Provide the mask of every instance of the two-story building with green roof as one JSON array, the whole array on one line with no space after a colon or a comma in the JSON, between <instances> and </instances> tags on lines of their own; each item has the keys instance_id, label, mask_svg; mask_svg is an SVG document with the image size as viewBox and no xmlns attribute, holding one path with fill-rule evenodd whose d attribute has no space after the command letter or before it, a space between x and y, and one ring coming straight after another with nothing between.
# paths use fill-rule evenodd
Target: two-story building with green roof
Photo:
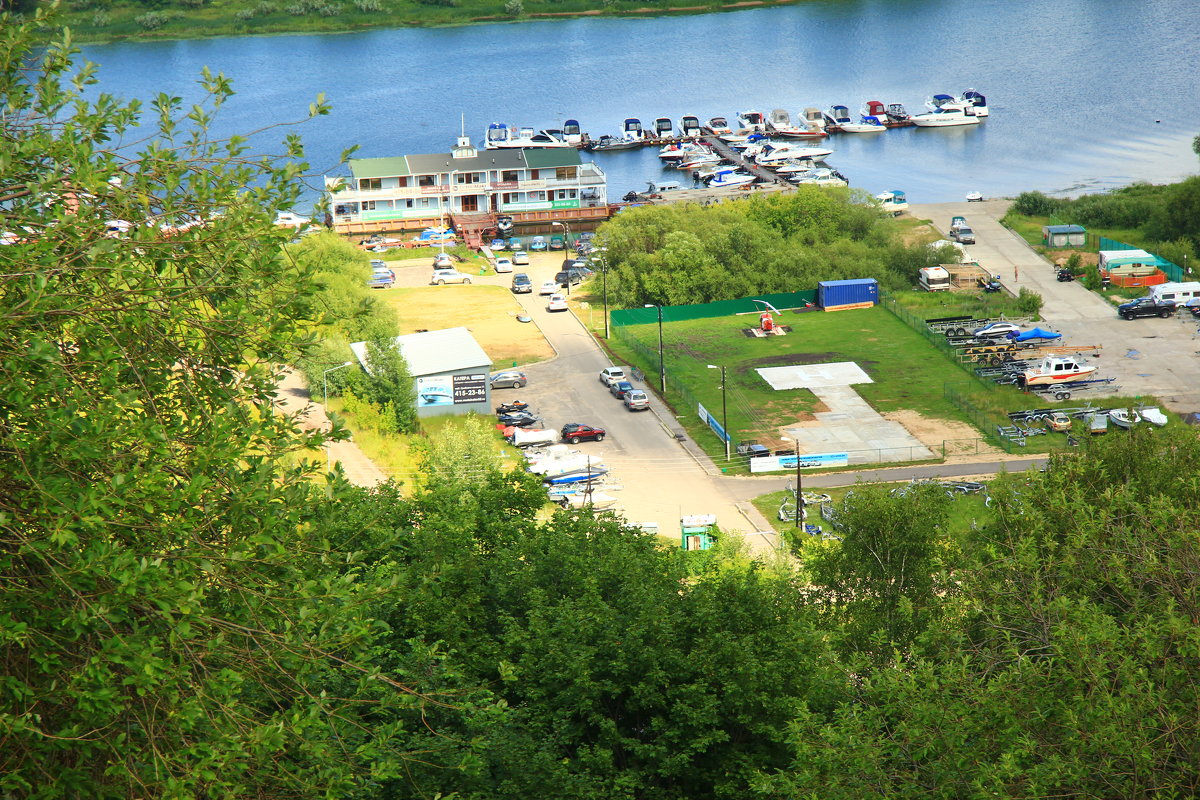
<instances>
[{"instance_id":1,"label":"two-story building with green roof","mask_svg":"<svg viewBox=\"0 0 1200 800\"><path fill-rule=\"evenodd\" d=\"M334 229L346 233L386 230L406 230L447 223L465 215L511 215L517 223L569 219L604 219L607 215L606 176L596 164L583 161L575 148L478 150L463 136L450 153L349 160L350 177L325 177Z\"/></svg>"}]
</instances>

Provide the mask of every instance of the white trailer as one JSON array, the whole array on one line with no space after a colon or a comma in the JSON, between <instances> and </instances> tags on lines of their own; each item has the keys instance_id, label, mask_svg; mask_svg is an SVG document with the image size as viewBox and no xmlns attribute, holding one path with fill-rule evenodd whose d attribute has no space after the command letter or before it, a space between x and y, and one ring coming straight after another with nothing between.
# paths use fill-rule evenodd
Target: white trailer
<instances>
[{"instance_id":1,"label":"white trailer","mask_svg":"<svg viewBox=\"0 0 1200 800\"><path fill-rule=\"evenodd\" d=\"M944 268L940 266L921 268L919 272L919 283L921 288L927 291L934 291L951 290L951 284L950 273Z\"/></svg>"}]
</instances>

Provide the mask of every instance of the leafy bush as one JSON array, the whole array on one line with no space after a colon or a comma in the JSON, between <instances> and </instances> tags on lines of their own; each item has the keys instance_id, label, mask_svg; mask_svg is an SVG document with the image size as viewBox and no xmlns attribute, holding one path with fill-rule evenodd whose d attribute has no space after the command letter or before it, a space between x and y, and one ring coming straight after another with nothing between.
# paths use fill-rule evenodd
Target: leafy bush
<instances>
[{"instance_id":1,"label":"leafy bush","mask_svg":"<svg viewBox=\"0 0 1200 800\"><path fill-rule=\"evenodd\" d=\"M519 17L525 13L522 0L506 0L504 7L505 13L513 17Z\"/></svg>"},{"instance_id":2,"label":"leafy bush","mask_svg":"<svg viewBox=\"0 0 1200 800\"><path fill-rule=\"evenodd\" d=\"M240 22L246 22L252 19L256 16L256 10L253 8L243 8L234 13L235 19Z\"/></svg>"},{"instance_id":3,"label":"leafy bush","mask_svg":"<svg viewBox=\"0 0 1200 800\"><path fill-rule=\"evenodd\" d=\"M160 28L169 22L171 16L165 12L151 11L138 16L134 18L134 22L143 29L148 31Z\"/></svg>"},{"instance_id":4,"label":"leafy bush","mask_svg":"<svg viewBox=\"0 0 1200 800\"><path fill-rule=\"evenodd\" d=\"M1022 286L1019 292L1017 300L1017 305L1022 314L1032 317L1037 317L1043 305L1043 299L1040 294Z\"/></svg>"},{"instance_id":5,"label":"leafy bush","mask_svg":"<svg viewBox=\"0 0 1200 800\"><path fill-rule=\"evenodd\" d=\"M97 28L101 28L105 27L111 23L111 16L107 13L102 11L95 14L92 19L92 25Z\"/></svg>"},{"instance_id":6,"label":"leafy bush","mask_svg":"<svg viewBox=\"0 0 1200 800\"><path fill-rule=\"evenodd\" d=\"M382 6L378 0L354 0L353 5L357 11L363 13L376 12L380 12L383 10Z\"/></svg>"},{"instance_id":7,"label":"leafy bush","mask_svg":"<svg viewBox=\"0 0 1200 800\"><path fill-rule=\"evenodd\" d=\"M1013 203L1012 210L1023 215L1030 216L1048 217L1054 215L1060 206L1062 202L1051 198L1039 191L1022 192Z\"/></svg>"}]
</instances>

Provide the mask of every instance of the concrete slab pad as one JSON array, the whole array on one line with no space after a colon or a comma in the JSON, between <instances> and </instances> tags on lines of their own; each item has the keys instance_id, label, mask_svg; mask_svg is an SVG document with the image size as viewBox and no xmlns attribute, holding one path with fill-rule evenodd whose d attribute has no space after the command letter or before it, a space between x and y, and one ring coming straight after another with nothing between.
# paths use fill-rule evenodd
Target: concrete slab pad
<instances>
[{"instance_id":1,"label":"concrete slab pad","mask_svg":"<svg viewBox=\"0 0 1200 800\"><path fill-rule=\"evenodd\" d=\"M795 365L780 367L762 368L755 370L776 390L806 388L810 389L843 386L861 383L873 383L872 379L854 362L836 362L834 363Z\"/></svg>"}]
</instances>

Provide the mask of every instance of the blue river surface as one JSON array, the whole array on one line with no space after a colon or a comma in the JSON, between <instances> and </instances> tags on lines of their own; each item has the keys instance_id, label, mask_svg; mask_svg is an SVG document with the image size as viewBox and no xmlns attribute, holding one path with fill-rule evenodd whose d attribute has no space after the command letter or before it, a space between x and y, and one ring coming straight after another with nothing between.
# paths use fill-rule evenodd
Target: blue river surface
<instances>
[{"instance_id":1,"label":"blue river surface","mask_svg":"<svg viewBox=\"0 0 1200 800\"><path fill-rule=\"evenodd\" d=\"M592 136L618 132L623 118L636 115L648 128L655 117L734 115L740 111L848 105L854 112L868 99L903 103L916 114L930 94L977 89L988 97L991 116L978 126L936 129L903 128L872 136L835 135L828 161L858 186L873 192L902 188L913 203L961 199L969 190L1000 197L1032 188L1061 195L1097 191L1138 181L1167 182L1195 173L1200 166L1190 144L1200 130L1200 5L1188 0L1048 0L1036 4L1009 0L810 0L798 4L711 14L633 19L601 18L427 29L393 29L334 35L289 35L86 46L83 56L99 65L100 91L147 100L160 91L194 102L202 98L197 81L204 65L231 77L237 94L221 111L213 130L222 136L300 120L320 92L333 104L332 114L253 140L259 151L276 153L284 130L300 132L319 188L319 174L346 174L338 154L355 144L360 158L449 151L461 125L478 144L489 121L549 128L575 117ZM653 150L596 155L608 175L610 200L653 180L679 179L663 170Z\"/></svg>"}]
</instances>

